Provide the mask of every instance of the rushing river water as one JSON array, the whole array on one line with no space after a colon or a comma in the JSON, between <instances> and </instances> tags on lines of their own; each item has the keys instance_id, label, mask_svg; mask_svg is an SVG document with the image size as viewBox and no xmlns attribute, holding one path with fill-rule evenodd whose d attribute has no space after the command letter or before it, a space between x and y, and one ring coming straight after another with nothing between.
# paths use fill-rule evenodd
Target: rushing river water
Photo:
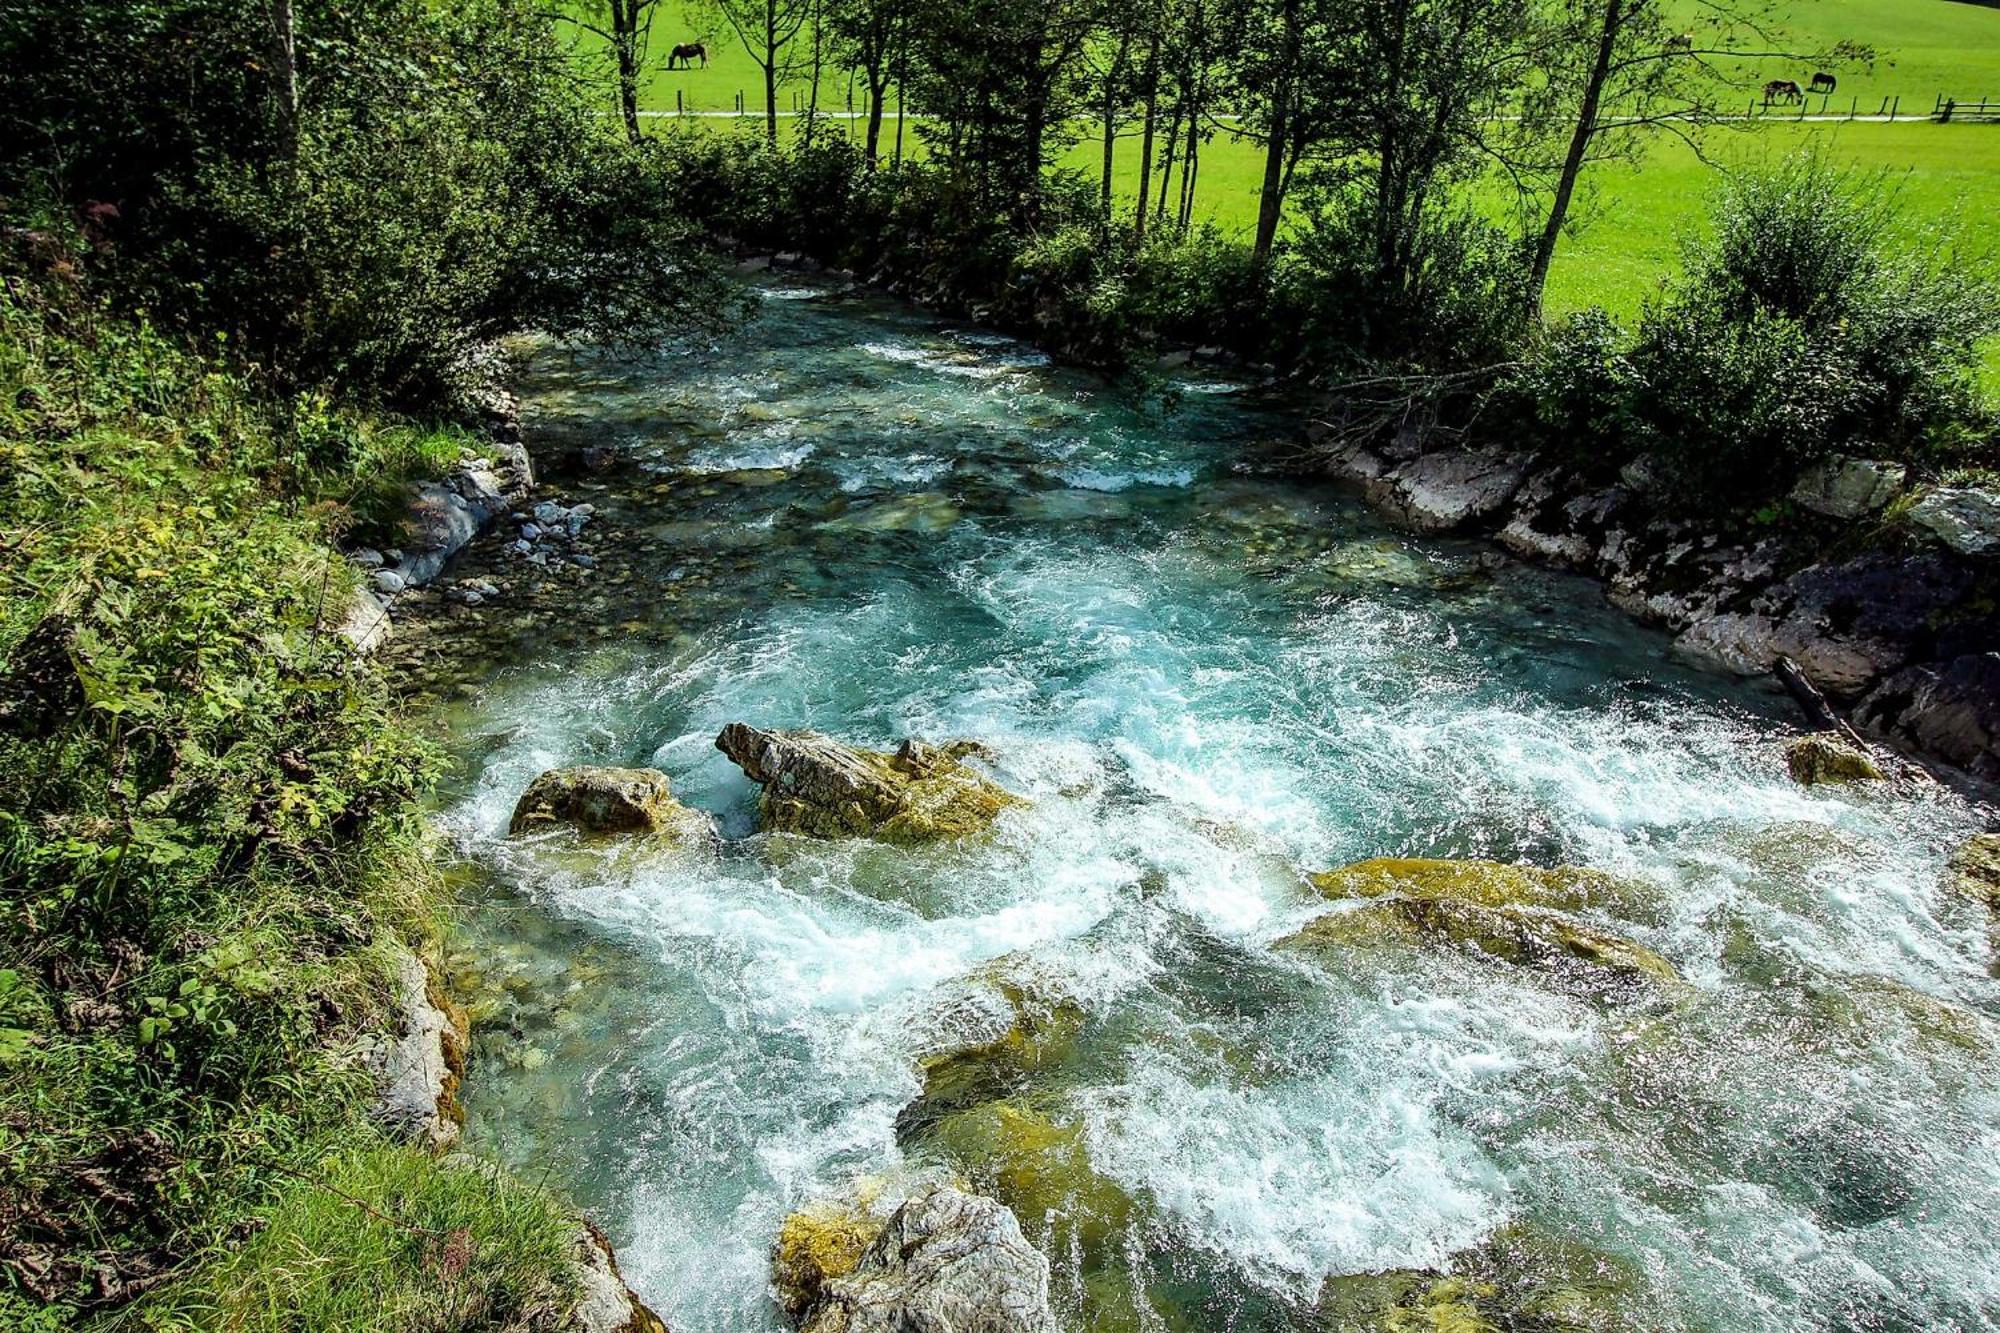
<instances>
[{"instance_id":1,"label":"rushing river water","mask_svg":"<svg viewBox=\"0 0 2000 1333\"><path fill-rule=\"evenodd\" d=\"M544 351L524 388L533 430L623 447L629 463L590 493L636 561L620 615L633 617L608 647L531 646L450 713L468 768L441 815L476 871L463 935L481 1023L468 1095L472 1143L568 1190L614 1235L626 1274L681 1333L776 1329L766 1252L786 1212L861 1175L899 1170L896 1115L919 1092L918 1057L952 1044L987 963L1059 989L1088 1015L1077 1054L1038 1096L1082 1133L1093 1168L1139 1201L1117 1242L1155 1328L1286 1328L1328 1275L1443 1264L1514 1225L1607 1255L1632 1329L1983 1329L2000 1327L2000 995L1981 918L1940 889L1943 857L1979 820L1956 798L1793 786L1779 756L1787 715L1764 697L1681 668L1588 585L1499 560L1481 546L1401 538L1337 495L1234 468L1278 424L1226 384L1187 382L1164 409L1047 362L1029 349L863 297L769 288L757 319L721 342L621 360ZM1612 1003L1448 951L1388 950L1330 969L1268 947L1328 908L1299 874L1386 853L1600 866L1649 885L1646 911L1598 922L1664 953L1689 984L1665 999ZM887 747L905 735L984 741L999 779L1030 800L984 841L920 852L754 835L754 790L712 744L734 719ZM720 851L659 853L505 838L512 803L539 770L580 761L656 765L726 833ZM1057 1243L1055 1294L1066 1324L1085 1328L1101 1302Z\"/></svg>"}]
</instances>

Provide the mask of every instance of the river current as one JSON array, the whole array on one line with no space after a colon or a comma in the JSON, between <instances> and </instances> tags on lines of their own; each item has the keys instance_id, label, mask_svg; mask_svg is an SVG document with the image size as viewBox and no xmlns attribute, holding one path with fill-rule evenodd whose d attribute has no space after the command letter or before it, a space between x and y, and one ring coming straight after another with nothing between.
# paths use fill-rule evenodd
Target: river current
<instances>
[{"instance_id":1,"label":"river current","mask_svg":"<svg viewBox=\"0 0 2000 1333\"><path fill-rule=\"evenodd\" d=\"M1940 887L1942 861L1981 813L1942 791L1799 788L1785 774L1783 701L1681 666L1586 583L1509 562L1479 544L1409 539L1336 494L1240 467L1283 423L1235 385L1195 374L1145 396L1051 364L1028 347L862 295L770 285L740 330L634 357L542 348L522 385L530 433L617 446L625 460L588 497L635 551L622 632L587 648L530 640L447 713L465 767L439 815L468 862L462 972L479 1020L467 1097L470 1143L566 1190L612 1234L627 1278L681 1333L783 1328L767 1292L769 1247L786 1213L855 1179L907 1169L894 1124L919 1089L918 1058L949 1045L982 969L1031 969L1087 1015L1077 1053L1042 1097L1082 1133L1093 1168L1140 1202L1120 1237L1149 1327L1290 1328L1328 1275L1444 1265L1506 1227L1529 1225L1612 1258L1633 1329L2000 1329L2000 996L1983 919ZM1381 854L1596 866L1644 883L1648 910L1601 924L1659 951L1688 983L1668 1002L1607 1003L1453 951L1394 950L1334 969L1268 947L1329 908L1300 875ZM982 741L1002 782L1029 800L983 841L917 851L755 834L754 789L712 744L732 719L887 748L905 736ZM718 852L667 852L506 838L512 804L538 771L575 762L656 765L725 832ZM1058 1313L1074 1329L1098 1317L1074 1255L1052 1245Z\"/></svg>"}]
</instances>

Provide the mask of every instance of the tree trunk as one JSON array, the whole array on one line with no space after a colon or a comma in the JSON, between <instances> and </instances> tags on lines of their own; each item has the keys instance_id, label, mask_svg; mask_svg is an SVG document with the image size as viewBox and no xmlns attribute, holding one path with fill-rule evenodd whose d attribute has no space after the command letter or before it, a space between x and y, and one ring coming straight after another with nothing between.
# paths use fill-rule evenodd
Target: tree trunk
<instances>
[{"instance_id":1,"label":"tree trunk","mask_svg":"<svg viewBox=\"0 0 2000 1333\"><path fill-rule=\"evenodd\" d=\"M1150 41L1144 77L1145 94L1138 196L1135 217L1135 241L1143 242L1146 228L1146 217L1153 160L1157 107L1157 62L1160 42L1157 33Z\"/></svg>"},{"instance_id":2,"label":"tree trunk","mask_svg":"<svg viewBox=\"0 0 2000 1333\"><path fill-rule=\"evenodd\" d=\"M810 146L816 134L818 113L817 105L821 84L823 64L822 23L821 5L815 3L811 16L814 27L812 43L810 89L804 131L805 143Z\"/></svg>"},{"instance_id":3,"label":"tree trunk","mask_svg":"<svg viewBox=\"0 0 2000 1333\"><path fill-rule=\"evenodd\" d=\"M1101 211L1104 223L1108 226L1112 215L1114 157L1119 85L1128 59L1131 39L1129 32L1122 32L1116 55L1106 75L1102 113L1102 156Z\"/></svg>"},{"instance_id":4,"label":"tree trunk","mask_svg":"<svg viewBox=\"0 0 2000 1333\"><path fill-rule=\"evenodd\" d=\"M1179 144L1180 116L1181 108L1175 104L1170 117L1166 144L1162 157L1162 164L1158 198L1155 208L1155 222L1164 225L1169 191L1171 187Z\"/></svg>"},{"instance_id":5,"label":"tree trunk","mask_svg":"<svg viewBox=\"0 0 2000 1333\"><path fill-rule=\"evenodd\" d=\"M636 145L642 141L637 105L638 61L638 31L639 5L632 0L612 0L613 45L615 49L620 107L630 141Z\"/></svg>"},{"instance_id":6,"label":"tree trunk","mask_svg":"<svg viewBox=\"0 0 2000 1333\"><path fill-rule=\"evenodd\" d=\"M1623 0L1607 0L1591 72L1584 88L1577 118L1545 223L1533 251L1527 288L1530 317L1541 318L1544 289L1558 240L1591 142L1598 130L1598 115L1619 32L1624 20Z\"/></svg>"},{"instance_id":7,"label":"tree trunk","mask_svg":"<svg viewBox=\"0 0 2000 1333\"><path fill-rule=\"evenodd\" d=\"M292 0L271 0L270 11L280 135L286 157L295 157L298 148L300 100L296 60L296 29Z\"/></svg>"},{"instance_id":8,"label":"tree trunk","mask_svg":"<svg viewBox=\"0 0 2000 1333\"><path fill-rule=\"evenodd\" d=\"M779 54L779 44L776 31L778 0L765 0L764 58L762 62L766 99L767 140L774 148L778 142L776 90L776 73Z\"/></svg>"},{"instance_id":9,"label":"tree trunk","mask_svg":"<svg viewBox=\"0 0 2000 1333\"><path fill-rule=\"evenodd\" d=\"M1283 34L1269 125L1257 225L1253 246L1253 261L1261 265L1269 260L1280 220L1285 183L1284 160L1290 133L1291 104L1298 67L1299 23L1297 0L1286 0L1282 10Z\"/></svg>"},{"instance_id":10,"label":"tree trunk","mask_svg":"<svg viewBox=\"0 0 2000 1333\"><path fill-rule=\"evenodd\" d=\"M869 103L869 109L865 140L865 160L869 170L875 169L878 160L880 135L883 113L883 99L887 83L886 77L878 83L876 73L872 70L867 74Z\"/></svg>"}]
</instances>

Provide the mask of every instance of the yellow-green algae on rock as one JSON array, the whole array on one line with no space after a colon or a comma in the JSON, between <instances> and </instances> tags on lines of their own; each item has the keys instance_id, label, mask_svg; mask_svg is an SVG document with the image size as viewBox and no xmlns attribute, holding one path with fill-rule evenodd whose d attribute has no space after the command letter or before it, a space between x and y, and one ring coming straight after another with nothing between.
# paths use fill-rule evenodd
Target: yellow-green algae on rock
<instances>
[{"instance_id":1,"label":"yellow-green algae on rock","mask_svg":"<svg viewBox=\"0 0 2000 1333\"><path fill-rule=\"evenodd\" d=\"M716 746L763 788L758 805L760 828L768 832L789 832L824 838L865 837L904 846L963 839L986 831L1004 811L1024 801L961 762L981 749L975 743L961 742L939 748L908 739L893 753L850 747L812 731L770 731L732 722L717 737Z\"/></svg>"},{"instance_id":2,"label":"yellow-green algae on rock","mask_svg":"<svg viewBox=\"0 0 2000 1333\"><path fill-rule=\"evenodd\" d=\"M772 1286L779 1304L795 1322L819 1301L825 1283L852 1273L866 1248L882 1233L887 1219L874 1214L865 1186L853 1196L814 1200L786 1217L771 1251Z\"/></svg>"},{"instance_id":3,"label":"yellow-green algae on rock","mask_svg":"<svg viewBox=\"0 0 2000 1333\"><path fill-rule=\"evenodd\" d=\"M944 1115L1018 1093L1043 1072L1069 1059L1086 1022L1085 1009L1057 985L1001 974L996 966L981 970L971 978L995 992L1012 1012L1012 1022L992 1039L924 1057L918 1064L924 1080L923 1092L897 1118L898 1137L906 1137Z\"/></svg>"},{"instance_id":4,"label":"yellow-green algae on rock","mask_svg":"<svg viewBox=\"0 0 2000 1333\"><path fill-rule=\"evenodd\" d=\"M1553 1235L1523 1222L1507 1225L1483 1244L1455 1256L1445 1271L1409 1269L1328 1277L1306 1323L1319 1333L1547 1333L1668 1333L1658 1314L1642 1309L1646 1283L1636 1266L1584 1244Z\"/></svg>"},{"instance_id":5,"label":"yellow-green algae on rock","mask_svg":"<svg viewBox=\"0 0 2000 1333\"><path fill-rule=\"evenodd\" d=\"M520 798L511 817L509 832L518 835L566 825L591 834L629 833L658 837L677 843L703 838L713 830L707 815L684 806L674 797L668 777L656 769L578 766L545 771L534 780Z\"/></svg>"},{"instance_id":6,"label":"yellow-green algae on rock","mask_svg":"<svg viewBox=\"0 0 2000 1333\"><path fill-rule=\"evenodd\" d=\"M1125 1261L1120 1241L1138 1215L1134 1199L1124 1188L1094 1169L1080 1124L1060 1121L1026 1102L1000 1100L942 1117L927 1129L921 1142L1014 1212L1031 1237L1047 1234L1049 1252L1078 1251L1086 1272L1121 1267Z\"/></svg>"},{"instance_id":7,"label":"yellow-green algae on rock","mask_svg":"<svg viewBox=\"0 0 2000 1333\"><path fill-rule=\"evenodd\" d=\"M1447 898L1387 897L1347 910L1329 912L1272 946L1280 951L1323 956L1328 952L1399 942L1434 947L1452 947L1504 963L1539 970L1594 990L1679 982L1678 973L1663 957L1631 940L1550 911L1509 906L1494 907Z\"/></svg>"},{"instance_id":8,"label":"yellow-green algae on rock","mask_svg":"<svg viewBox=\"0 0 2000 1333\"><path fill-rule=\"evenodd\" d=\"M1599 910L1622 916L1650 919L1656 914L1655 891L1646 883L1593 869L1570 866L1547 868L1482 860L1379 857L1306 877L1316 890L1330 899L1375 898L1390 895L1465 902L1484 907L1542 907L1568 912Z\"/></svg>"}]
</instances>

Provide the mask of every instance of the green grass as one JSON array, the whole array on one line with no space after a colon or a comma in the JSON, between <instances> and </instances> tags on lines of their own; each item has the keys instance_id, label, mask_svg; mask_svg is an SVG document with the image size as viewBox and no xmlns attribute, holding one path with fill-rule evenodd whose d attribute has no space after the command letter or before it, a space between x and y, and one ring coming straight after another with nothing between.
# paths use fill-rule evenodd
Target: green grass
<instances>
[{"instance_id":1,"label":"green grass","mask_svg":"<svg viewBox=\"0 0 2000 1333\"><path fill-rule=\"evenodd\" d=\"M389 1023L387 965L402 942L436 932L442 891L424 848L421 802L436 752L400 718L381 680L323 632L356 576L331 545L363 500L430 471L469 437L336 408L317 395L270 399L214 360L97 306L74 287L75 264L51 261L45 271L9 271L0 290L0 772L0 1130L0 1329L87 1326L137 1292L153 1328L485 1329L563 1282L547 1251L553 1203L526 1204L504 1184L382 1145L365 1114L374 1089L355 1047ZM436 1233L482 1261L448 1281L410 1256Z\"/></svg>"}]
</instances>

